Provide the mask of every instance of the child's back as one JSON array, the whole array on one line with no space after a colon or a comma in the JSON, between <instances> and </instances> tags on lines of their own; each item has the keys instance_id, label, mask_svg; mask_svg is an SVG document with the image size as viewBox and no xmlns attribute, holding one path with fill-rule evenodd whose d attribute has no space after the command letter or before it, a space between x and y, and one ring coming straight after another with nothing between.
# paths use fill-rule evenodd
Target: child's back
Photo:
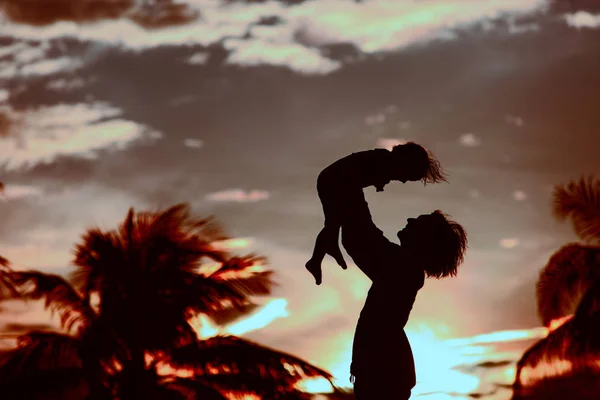
<instances>
[{"instance_id":1,"label":"child's back","mask_svg":"<svg viewBox=\"0 0 600 400\"><path fill-rule=\"evenodd\" d=\"M329 185L333 188L349 187L354 188L365 188L371 186L379 187L384 182L389 183L383 172L391 167L393 162L392 153L386 149L375 149L353 153L336 161L324 169L320 174L317 183L317 187L318 191L327 190Z\"/></svg>"}]
</instances>

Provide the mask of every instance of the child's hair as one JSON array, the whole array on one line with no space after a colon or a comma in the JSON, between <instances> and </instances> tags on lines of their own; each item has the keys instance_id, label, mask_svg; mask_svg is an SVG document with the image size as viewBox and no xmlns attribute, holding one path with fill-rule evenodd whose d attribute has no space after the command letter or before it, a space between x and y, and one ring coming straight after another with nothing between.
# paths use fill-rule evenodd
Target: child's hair
<instances>
[{"instance_id":1,"label":"child's hair","mask_svg":"<svg viewBox=\"0 0 600 400\"><path fill-rule=\"evenodd\" d=\"M463 261L468 243L466 232L462 226L456 222L450 219L448 215L443 213L439 210L435 210L432 214L432 225L429 229L433 230L433 235L430 236L429 242L424 245L428 247L428 259L425 265L425 272L427 277L440 278L451 276L456 276L458 268Z\"/></svg>"},{"instance_id":2,"label":"child's hair","mask_svg":"<svg viewBox=\"0 0 600 400\"><path fill-rule=\"evenodd\" d=\"M425 184L432 183L447 182L447 178L441 166L440 162L436 159L432 153L420 145L414 142L408 142L404 144L394 146L392 150L392 154L397 154L408 158L407 161L422 178L420 180Z\"/></svg>"}]
</instances>

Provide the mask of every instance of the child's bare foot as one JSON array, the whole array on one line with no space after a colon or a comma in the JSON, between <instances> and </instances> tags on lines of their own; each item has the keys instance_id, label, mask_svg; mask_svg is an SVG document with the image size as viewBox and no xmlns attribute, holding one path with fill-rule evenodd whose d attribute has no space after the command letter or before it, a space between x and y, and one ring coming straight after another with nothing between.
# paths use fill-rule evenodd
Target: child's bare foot
<instances>
[{"instance_id":1,"label":"child's bare foot","mask_svg":"<svg viewBox=\"0 0 600 400\"><path fill-rule=\"evenodd\" d=\"M332 256L338 264L338 266L339 264L343 270L347 269L347 265L344 259L340 249L338 245L331 247L328 252L328 254Z\"/></svg>"},{"instance_id":2,"label":"child's bare foot","mask_svg":"<svg viewBox=\"0 0 600 400\"><path fill-rule=\"evenodd\" d=\"M312 274L315 279L315 281L316 285L320 285L322 282L322 274L321 263L311 258L305 265L305 268Z\"/></svg>"}]
</instances>

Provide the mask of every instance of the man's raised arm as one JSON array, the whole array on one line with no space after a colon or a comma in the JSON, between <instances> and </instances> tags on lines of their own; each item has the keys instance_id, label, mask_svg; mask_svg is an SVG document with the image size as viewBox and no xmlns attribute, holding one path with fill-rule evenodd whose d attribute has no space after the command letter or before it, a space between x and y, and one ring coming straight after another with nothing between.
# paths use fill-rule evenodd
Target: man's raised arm
<instances>
[{"instance_id":1,"label":"man's raised arm","mask_svg":"<svg viewBox=\"0 0 600 400\"><path fill-rule=\"evenodd\" d=\"M386 238L383 233L373 222L368 208L368 204L363 200L364 204L355 210L354 218L346 220L342 226L342 244L357 266L373 281L380 279L385 271L386 266L385 259L390 250L390 247L399 246Z\"/></svg>"}]
</instances>

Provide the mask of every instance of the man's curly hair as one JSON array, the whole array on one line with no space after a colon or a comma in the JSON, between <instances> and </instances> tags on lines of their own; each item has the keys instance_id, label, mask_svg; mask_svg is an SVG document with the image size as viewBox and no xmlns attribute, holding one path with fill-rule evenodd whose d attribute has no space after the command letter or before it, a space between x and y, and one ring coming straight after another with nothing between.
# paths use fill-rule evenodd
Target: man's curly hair
<instances>
[{"instance_id":1,"label":"man's curly hair","mask_svg":"<svg viewBox=\"0 0 600 400\"><path fill-rule=\"evenodd\" d=\"M450 276L456 276L459 267L464 260L464 256L468 245L467 234L462 226L449 218L449 215L443 213L439 210L435 210L430 216L434 217L430 219L432 226L428 228L433 232L427 245L429 248L428 260L425 266L425 272L427 277L431 277L439 279Z\"/></svg>"}]
</instances>

